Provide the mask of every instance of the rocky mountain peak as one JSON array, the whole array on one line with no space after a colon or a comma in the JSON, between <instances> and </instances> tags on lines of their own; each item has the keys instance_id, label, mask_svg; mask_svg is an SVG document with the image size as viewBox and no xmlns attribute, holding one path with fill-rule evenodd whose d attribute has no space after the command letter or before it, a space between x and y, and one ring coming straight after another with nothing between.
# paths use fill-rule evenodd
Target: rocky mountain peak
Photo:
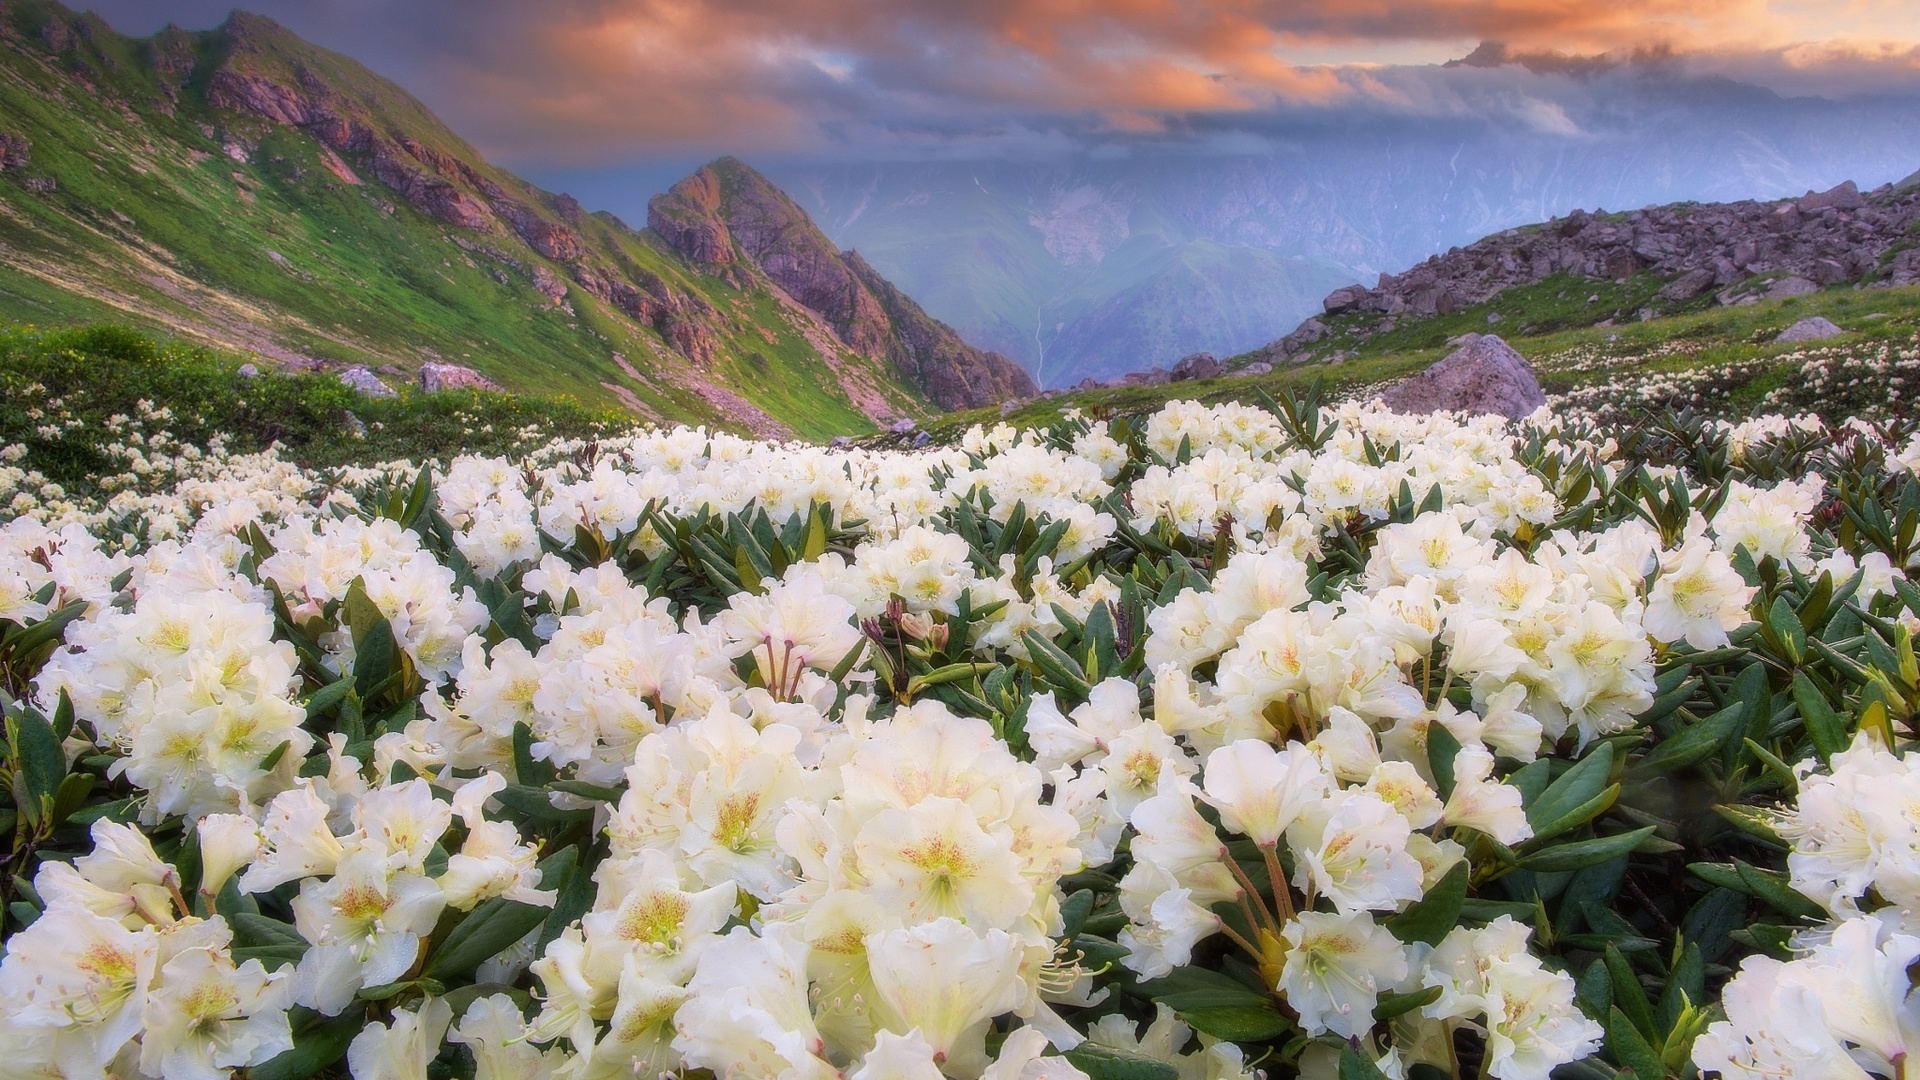
<instances>
[{"instance_id":1,"label":"rocky mountain peak","mask_svg":"<svg viewBox=\"0 0 1920 1080\"><path fill-rule=\"evenodd\" d=\"M750 263L799 304L820 316L847 347L865 356L889 362L935 402L950 408L975 407L1035 393L1038 389L1025 371L1004 356L974 348L882 277L854 251L838 251L805 211L767 178L736 158L724 157L704 166L649 203L648 224L680 256L724 274L738 275Z\"/></svg>"}]
</instances>

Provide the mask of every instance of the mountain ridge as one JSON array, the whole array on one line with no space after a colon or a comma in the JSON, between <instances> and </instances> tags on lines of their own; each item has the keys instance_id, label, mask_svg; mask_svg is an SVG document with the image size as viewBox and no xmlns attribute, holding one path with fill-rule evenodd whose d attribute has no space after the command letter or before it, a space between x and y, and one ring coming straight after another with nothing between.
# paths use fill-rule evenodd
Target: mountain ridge
<instances>
[{"instance_id":1,"label":"mountain ridge","mask_svg":"<svg viewBox=\"0 0 1920 1080\"><path fill-rule=\"evenodd\" d=\"M664 419L714 423L764 434L821 436L868 429L941 405L987 405L1027 389L1001 378L926 380L901 339L844 339L752 262L713 275L657 236L495 167L409 93L349 58L311 45L270 19L237 11L213 31L166 29L146 40L124 37L99 19L44 0L0 0L0 269L0 314L48 322L113 317L171 329L211 344L254 350L291 366L379 364L390 374L438 360L469 364L511 388L566 393ZM984 363L985 354L958 350L949 365Z\"/></svg>"}]
</instances>

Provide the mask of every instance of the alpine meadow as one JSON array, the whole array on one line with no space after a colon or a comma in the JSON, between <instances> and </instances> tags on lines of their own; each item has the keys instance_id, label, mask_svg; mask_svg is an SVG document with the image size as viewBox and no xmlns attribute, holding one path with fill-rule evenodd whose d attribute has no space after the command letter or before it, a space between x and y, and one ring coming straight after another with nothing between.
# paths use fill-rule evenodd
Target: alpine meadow
<instances>
[{"instance_id":1,"label":"alpine meadow","mask_svg":"<svg viewBox=\"0 0 1920 1080\"><path fill-rule=\"evenodd\" d=\"M1920 1037L1920 19L1903 4L1455 3L951 5L920 0L606 0L577 4L261 0L258 14L203 0L0 1L0 1080L1907 1080Z\"/></svg>"}]
</instances>

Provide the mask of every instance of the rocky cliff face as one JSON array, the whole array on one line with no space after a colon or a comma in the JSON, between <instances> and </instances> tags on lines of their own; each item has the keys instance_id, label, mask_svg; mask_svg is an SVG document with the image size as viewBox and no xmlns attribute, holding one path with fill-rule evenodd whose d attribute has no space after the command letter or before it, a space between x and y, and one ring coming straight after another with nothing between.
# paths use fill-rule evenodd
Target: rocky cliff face
<instances>
[{"instance_id":1,"label":"rocky cliff face","mask_svg":"<svg viewBox=\"0 0 1920 1080\"><path fill-rule=\"evenodd\" d=\"M1560 273L1592 279L1624 280L1646 272L1665 280L1657 299L1668 304L1686 304L1711 293L1721 304L1737 304L1840 285L1920 285L1920 182L1904 181L1862 194L1852 182L1792 200L1673 205L1617 214L1591 214L1583 210L1543 224L1508 230L1432 258L1400 274L1382 274L1374 288L1354 285L1335 290L1322 303L1327 315L1368 314L1379 317L1371 330L1390 329L1395 320L1448 314ZM1262 350L1276 360L1300 356L1327 333L1327 324L1316 317Z\"/></svg>"},{"instance_id":2,"label":"rocky cliff face","mask_svg":"<svg viewBox=\"0 0 1920 1080\"><path fill-rule=\"evenodd\" d=\"M649 226L683 257L724 274L750 262L801 305L820 315L847 347L863 355L889 362L933 401L948 408L974 407L1032 395L1037 389L1025 371L1004 356L974 348L887 281L853 251L838 251L801 208L759 173L735 159L725 157L701 169L649 203Z\"/></svg>"}]
</instances>

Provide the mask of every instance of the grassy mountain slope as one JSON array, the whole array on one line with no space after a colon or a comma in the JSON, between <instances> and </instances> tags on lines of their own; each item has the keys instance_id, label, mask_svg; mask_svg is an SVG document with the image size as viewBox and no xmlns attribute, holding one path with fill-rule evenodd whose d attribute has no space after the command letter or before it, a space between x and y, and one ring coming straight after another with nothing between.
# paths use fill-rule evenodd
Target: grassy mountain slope
<instances>
[{"instance_id":1,"label":"grassy mountain slope","mask_svg":"<svg viewBox=\"0 0 1920 1080\"><path fill-rule=\"evenodd\" d=\"M1495 306L1508 313L1519 328L1493 327L1534 366L1551 404L1561 412L1587 416L1620 433L1665 408L1686 408L1736 421L1764 413L1815 413L1834 423L1853 416L1872 418L1920 414L1920 287L1826 289L1816 293L1736 307L1709 306L1621 325L1604 325L1612 307L1595 312L1584 300L1595 293L1594 283L1555 279L1505 294L1498 302L1404 325L1403 333L1367 340L1340 362L1312 361L1278 367L1269 372L1156 385L1120 386L1048 395L1003 414L986 408L948 415L930 428L937 437L953 437L974 423L1043 424L1072 408L1107 416L1150 412L1175 399L1256 403L1262 393L1297 392L1318 381L1335 397L1367 397L1452 352L1446 338L1472 330L1487 331L1486 316ZM1848 332L1844 336L1800 344L1773 341L1783 329L1812 316L1824 316ZM1575 318L1560 295L1576 284L1585 318ZM1623 284L1616 299L1631 299L1631 287Z\"/></svg>"},{"instance_id":2,"label":"grassy mountain slope","mask_svg":"<svg viewBox=\"0 0 1920 1080\"><path fill-rule=\"evenodd\" d=\"M0 138L28 144L0 174L0 317L39 323L113 319L260 354L297 369L368 363L393 382L428 360L471 366L510 389L627 408L641 416L812 437L873 430L877 422L930 411L921 389L885 359L849 348L752 265L725 279L686 262L649 230L636 230L494 168L411 96L348 58L313 47L271 21L236 13L217 30L128 39L99 20L42 0L0 0Z\"/></svg>"}]
</instances>

